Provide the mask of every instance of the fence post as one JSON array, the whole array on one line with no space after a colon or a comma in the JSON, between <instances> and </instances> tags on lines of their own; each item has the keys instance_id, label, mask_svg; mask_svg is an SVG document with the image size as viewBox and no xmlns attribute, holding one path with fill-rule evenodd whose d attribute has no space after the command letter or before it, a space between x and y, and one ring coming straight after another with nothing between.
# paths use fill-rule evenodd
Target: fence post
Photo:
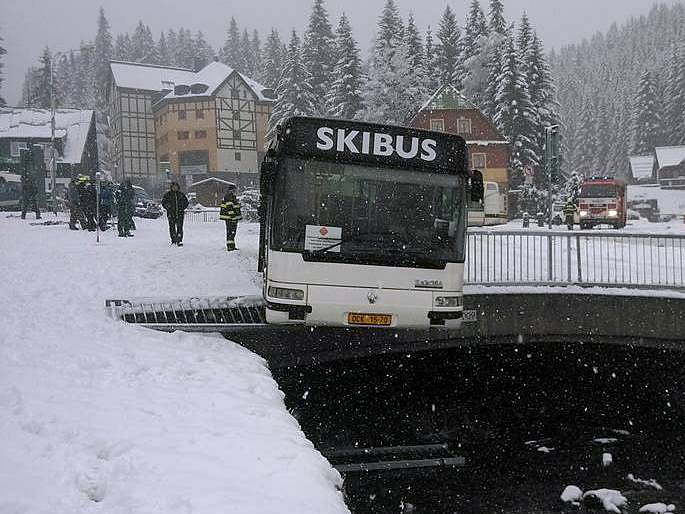
<instances>
[{"instance_id":1,"label":"fence post","mask_svg":"<svg viewBox=\"0 0 685 514\"><path fill-rule=\"evenodd\" d=\"M567 282L570 283L572 282L571 271L572 262L571 255L571 242L572 240L570 235L566 235L567 247Z\"/></svg>"},{"instance_id":2,"label":"fence post","mask_svg":"<svg viewBox=\"0 0 685 514\"><path fill-rule=\"evenodd\" d=\"M547 250L548 272L548 281L551 283L553 280L553 246L552 235L548 233L547 238Z\"/></svg>"},{"instance_id":3,"label":"fence post","mask_svg":"<svg viewBox=\"0 0 685 514\"><path fill-rule=\"evenodd\" d=\"M577 235L575 236L576 242L576 247L577 269L577 281L578 283L582 283L582 271L581 256L580 241L580 237L581 236Z\"/></svg>"}]
</instances>

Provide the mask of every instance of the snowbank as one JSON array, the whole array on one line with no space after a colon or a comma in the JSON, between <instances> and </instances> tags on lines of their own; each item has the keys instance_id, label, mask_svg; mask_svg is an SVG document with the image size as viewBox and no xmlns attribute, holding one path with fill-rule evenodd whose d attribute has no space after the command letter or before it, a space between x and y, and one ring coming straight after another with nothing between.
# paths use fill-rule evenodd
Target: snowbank
<instances>
[{"instance_id":1,"label":"snowbank","mask_svg":"<svg viewBox=\"0 0 685 514\"><path fill-rule=\"evenodd\" d=\"M106 319L102 311L105 297L256 294L256 277L249 269L256 253L255 226L242 226L237 239L243 250L230 255L223 251L224 227L220 224L187 224L184 248L169 247L163 221L138 221L136 238L120 239L108 231L97 246L92 232L71 232L64 226L34 226L0 214L2 278L0 285L0 413L0 513L195 513L316 513L347 512L339 491L340 477L306 439L295 420L285 411L282 395L261 358L217 336L158 333Z\"/></svg>"}]
</instances>

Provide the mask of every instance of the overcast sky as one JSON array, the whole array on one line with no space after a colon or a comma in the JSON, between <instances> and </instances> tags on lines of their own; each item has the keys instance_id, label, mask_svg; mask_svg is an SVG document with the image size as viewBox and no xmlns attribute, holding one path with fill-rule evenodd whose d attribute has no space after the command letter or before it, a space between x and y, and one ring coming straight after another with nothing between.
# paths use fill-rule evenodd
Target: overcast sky
<instances>
[{"instance_id":1,"label":"overcast sky","mask_svg":"<svg viewBox=\"0 0 685 514\"><path fill-rule=\"evenodd\" d=\"M80 41L94 38L98 8L102 4L114 34L133 30L139 18L149 25L157 39L161 30L182 26L193 31L202 30L213 47L222 46L229 18L234 15L241 27L256 28L262 36L273 26L283 34L295 27L299 33L306 24L312 0L103 0L32 0L26 1L0 0L0 34L4 39L4 46L8 53L5 57L5 80L2 93L10 105L18 103L25 70L36 61L45 44L54 50L66 50L77 47ZM526 11L548 48L580 41L598 31L605 31L614 21L621 22L632 16L647 14L654 0L504 0L507 18L512 21ZM376 21L385 0L327 0L327 5L334 22L342 11L347 12L362 47L367 48L373 37ZM462 24L471 0L396 0L404 17L412 9L418 25L423 30L429 25L436 26L446 3L451 4ZM481 0L481 5L487 6L489 0ZM670 5L679 0L664 0Z\"/></svg>"}]
</instances>

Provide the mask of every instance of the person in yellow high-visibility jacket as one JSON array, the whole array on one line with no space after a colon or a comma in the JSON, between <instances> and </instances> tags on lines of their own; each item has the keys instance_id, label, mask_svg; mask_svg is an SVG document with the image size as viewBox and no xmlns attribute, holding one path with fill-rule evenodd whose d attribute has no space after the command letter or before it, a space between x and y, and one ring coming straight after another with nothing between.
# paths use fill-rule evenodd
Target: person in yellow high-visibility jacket
<instances>
[{"instance_id":1,"label":"person in yellow high-visibility jacket","mask_svg":"<svg viewBox=\"0 0 685 514\"><path fill-rule=\"evenodd\" d=\"M241 210L241 206L235 194L235 188L233 185L225 194L221 204L220 219L225 221L226 227L226 250L230 252L236 249L235 239L238 221L242 220Z\"/></svg>"}]
</instances>

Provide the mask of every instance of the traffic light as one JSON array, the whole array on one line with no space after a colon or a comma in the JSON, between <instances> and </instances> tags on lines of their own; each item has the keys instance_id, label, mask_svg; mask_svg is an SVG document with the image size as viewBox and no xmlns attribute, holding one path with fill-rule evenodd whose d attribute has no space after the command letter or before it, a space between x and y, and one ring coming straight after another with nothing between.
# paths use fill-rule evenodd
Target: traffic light
<instances>
[{"instance_id":1,"label":"traffic light","mask_svg":"<svg viewBox=\"0 0 685 514\"><path fill-rule=\"evenodd\" d=\"M561 137L559 125L553 125L545 128L545 144L546 166L550 183L554 183L557 182L560 176L561 152Z\"/></svg>"}]
</instances>

